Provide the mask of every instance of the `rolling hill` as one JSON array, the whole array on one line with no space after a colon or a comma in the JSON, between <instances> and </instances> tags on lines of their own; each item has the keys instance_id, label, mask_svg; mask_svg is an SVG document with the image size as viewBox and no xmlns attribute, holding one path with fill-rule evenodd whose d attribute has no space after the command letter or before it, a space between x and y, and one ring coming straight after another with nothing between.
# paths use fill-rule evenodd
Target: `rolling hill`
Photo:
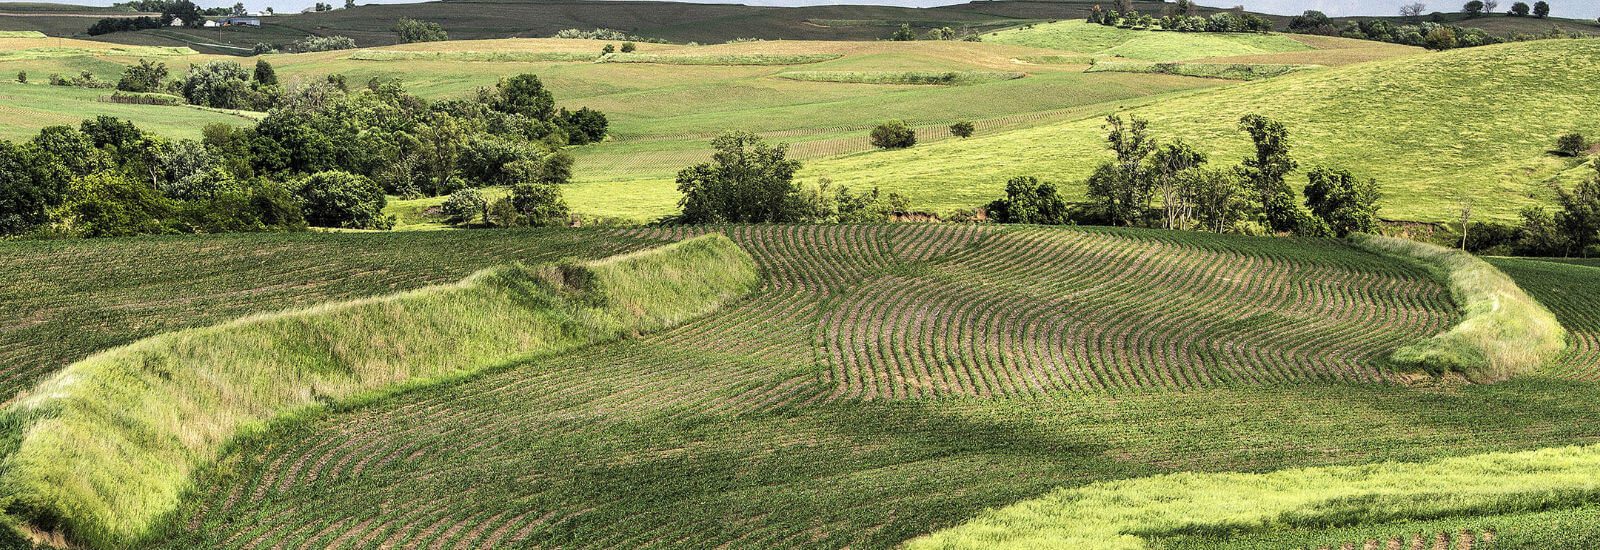
<instances>
[{"instance_id":1,"label":"rolling hill","mask_svg":"<svg viewBox=\"0 0 1600 550\"><path fill-rule=\"evenodd\" d=\"M776 226L147 238L74 242L0 243L0 252L25 261L6 264L9 326L38 327L5 334L4 349L25 351L8 362L30 366L12 375L37 377L110 345L241 315L415 288L513 258L597 257L721 231L752 255L764 274L757 292L704 319L630 339L505 366L479 376L279 423L231 443L139 547L281 548L460 547L513 544L582 547L715 546L887 547L1051 489L1173 472L1269 472L1286 468L1422 461L1600 442L1591 423L1548 421L1598 415L1594 364L1546 369L1491 386L1438 381L1393 369L1382 358L1396 346L1428 336L1456 321L1449 293L1421 267L1334 241L1233 237L1155 231L941 225ZM117 292L95 292L79 274L102 269ZM1566 322L1583 304L1557 294L1551 306ZM1580 324L1574 354L1594 353L1591 325ZM1552 288L1524 275L1536 297L1550 299ZM1494 522L1504 536L1522 533L1514 523ZM1600 280L1589 267L1570 266L1586 279ZM121 312L138 324L117 321L99 312Z\"/></svg>"},{"instance_id":2,"label":"rolling hill","mask_svg":"<svg viewBox=\"0 0 1600 550\"><path fill-rule=\"evenodd\" d=\"M1376 178L1385 191L1382 216L1394 220L1443 221L1455 218L1464 196L1483 217L1512 220L1521 207L1549 200L1551 182L1571 183L1582 170L1577 163L1548 153L1557 136L1569 132L1600 133L1600 122L1590 115L1600 106L1588 91L1596 85L1596 73L1571 59L1600 54L1600 40L1554 40L1501 45L1395 58L1320 71L1302 71L1275 78L1108 108L1102 114L1120 113L1149 119L1151 131L1161 139L1181 138L1208 154L1215 163L1234 164L1245 155L1249 139L1234 127L1243 114L1261 114L1286 123L1301 170L1320 165L1348 168L1358 176ZM909 195L915 204L936 210L976 206L999 195L1007 178L1025 174L1060 182L1068 193L1082 196L1080 182L1105 158L1101 115L1088 118L897 151L854 154L808 164L804 173L855 187L876 187Z\"/></svg>"}]
</instances>

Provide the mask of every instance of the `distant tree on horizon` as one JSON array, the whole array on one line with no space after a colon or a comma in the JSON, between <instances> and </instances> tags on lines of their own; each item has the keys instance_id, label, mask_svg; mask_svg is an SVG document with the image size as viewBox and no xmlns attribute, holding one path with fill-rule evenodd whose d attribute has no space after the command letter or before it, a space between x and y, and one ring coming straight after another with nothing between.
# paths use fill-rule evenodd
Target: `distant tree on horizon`
<instances>
[{"instance_id":1,"label":"distant tree on horizon","mask_svg":"<svg viewBox=\"0 0 1600 550\"><path fill-rule=\"evenodd\" d=\"M1399 10L1400 15L1414 22L1420 19L1421 15L1426 9L1426 5L1420 2L1415 2L1402 5Z\"/></svg>"},{"instance_id":2,"label":"distant tree on horizon","mask_svg":"<svg viewBox=\"0 0 1600 550\"><path fill-rule=\"evenodd\" d=\"M1550 12L1550 7L1547 1L1541 0L1534 3L1533 8L1533 15L1538 18L1545 18L1549 16Z\"/></svg>"}]
</instances>

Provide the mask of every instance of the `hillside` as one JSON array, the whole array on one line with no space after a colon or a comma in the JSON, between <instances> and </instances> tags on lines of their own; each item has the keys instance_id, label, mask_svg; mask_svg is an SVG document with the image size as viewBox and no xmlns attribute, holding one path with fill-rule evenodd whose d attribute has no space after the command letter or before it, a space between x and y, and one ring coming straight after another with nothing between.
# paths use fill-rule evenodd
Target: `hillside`
<instances>
[{"instance_id":1,"label":"hillside","mask_svg":"<svg viewBox=\"0 0 1600 550\"><path fill-rule=\"evenodd\" d=\"M876 40L886 38L903 22L922 30L942 27L969 28L980 32L1034 21L1083 18L1094 3L1088 1L1010 2L983 2L926 9L873 6L819 6L791 8L639 1L564 0L554 1L459 1L452 0L406 4L372 5L316 13L279 15L268 18L262 28L163 29L103 35L96 40L145 45L188 45L211 53L246 54L258 42L285 43L310 35L349 35L364 47L399 43L391 28L396 20L407 17L440 23L454 40L523 37L548 37L563 29L611 28L646 37L680 43L718 43L740 38L803 40ZM79 16L104 14L103 10L60 5L0 4L0 30L40 30L52 36L82 36L94 19ZM1142 0L1135 4L1145 10L1160 11L1162 3Z\"/></svg>"},{"instance_id":2,"label":"hillside","mask_svg":"<svg viewBox=\"0 0 1600 550\"><path fill-rule=\"evenodd\" d=\"M885 547L1054 488L1173 471L1247 471L1445 457L1600 442L1600 431L1588 423L1550 423L1546 419L1600 415L1592 368L1541 372L1496 385L1400 385L1415 378L1384 366L1381 356L1454 322L1449 293L1419 268L1328 240L1265 239L1147 231L932 225L883 226L734 226L718 228L754 256L765 276L758 293L708 318L656 334L514 366L492 374L278 427L241 442L201 477L150 546L269 548L527 544L574 546L716 545ZM387 293L444 259L439 279L509 257L591 256L685 239L706 229L664 228L174 238L1 244L4 253L28 260L8 267L10 314L52 332L6 333L6 350L59 340L58 360L34 353L30 372L47 372L110 343L208 322L185 314L238 315L334 297ZM91 311L126 312L141 324L129 326L43 304L75 304L81 297L99 300ZM113 293L93 292L74 266L116 266ZM176 274L216 274L195 282ZM193 300L232 306L215 311Z\"/></svg>"},{"instance_id":3,"label":"hillside","mask_svg":"<svg viewBox=\"0 0 1600 550\"><path fill-rule=\"evenodd\" d=\"M1234 127L1241 116L1255 112L1287 124L1294 155L1303 170L1323 164L1347 168L1359 177L1375 177L1384 188L1383 216L1390 219L1444 221L1457 216L1462 195L1471 199L1476 215L1502 220L1513 219L1521 207L1550 199L1549 183L1577 177L1576 163L1547 153L1557 136L1569 132L1600 133L1600 121L1593 117L1600 98L1585 91L1597 86L1597 73L1571 59L1600 55L1600 40L1555 40L1501 45L1395 58L1321 71L1298 72L1277 78L1172 96L1140 105L1104 109L1149 119L1151 131L1161 139L1181 138L1196 145L1218 164L1234 164L1247 152L1248 138ZM1080 182L1104 158L1102 120L1099 116L900 151L857 154L808 164L805 175L830 177L851 187L877 187L911 195L913 203L937 210L980 205L1000 194L1006 179L1023 174L1061 182L1067 193L1082 196Z\"/></svg>"}]
</instances>

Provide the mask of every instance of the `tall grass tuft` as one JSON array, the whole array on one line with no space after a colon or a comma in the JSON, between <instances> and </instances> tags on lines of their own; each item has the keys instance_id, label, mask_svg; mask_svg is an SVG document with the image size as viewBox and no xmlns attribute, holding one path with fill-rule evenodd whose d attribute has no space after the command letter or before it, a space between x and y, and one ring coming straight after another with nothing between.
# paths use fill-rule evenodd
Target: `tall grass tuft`
<instances>
[{"instance_id":1,"label":"tall grass tuft","mask_svg":"<svg viewBox=\"0 0 1600 550\"><path fill-rule=\"evenodd\" d=\"M1556 358L1567 348L1567 332L1551 312L1521 289L1510 277L1486 262L1468 253L1420 242L1380 236L1356 235L1351 238L1356 245L1375 252L1412 259L1420 263L1446 283L1462 312L1461 320L1444 333L1400 348L1391 355L1391 360L1400 365L1438 374L1455 371L1476 382L1494 382L1531 371Z\"/></svg>"},{"instance_id":2,"label":"tall grass tuft","mask_svg":"<svg viewBox=\"0 0 1600 550\"><path fill-rule=\"evenodd\" d=\"M753 259L724 235L710 235L654 249L590 262L534 266L515 264L480 271L459 282L394 295L245 318L220 325L162 334L97 354L72 365L25 394L0 420L21 428L0 473L0 489L21 514L40 528L64 531L74 539L98 548L125 547L147 533L159 515L172 511L193 470L213 460L228 441L276 419L317 410L332 404L471 374L489 367L677 324L712 311L755 288L760 277Z\"/></svg>"}]
</instances>

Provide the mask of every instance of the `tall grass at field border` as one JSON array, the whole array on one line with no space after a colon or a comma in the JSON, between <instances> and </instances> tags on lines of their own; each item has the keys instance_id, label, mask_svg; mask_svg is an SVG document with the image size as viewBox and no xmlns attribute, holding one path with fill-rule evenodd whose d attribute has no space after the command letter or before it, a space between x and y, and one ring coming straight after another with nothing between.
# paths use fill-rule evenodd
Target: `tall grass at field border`
<instances>
[{"instance_id":1,"label":"tall grass at field border","mask_svg":"<svg viewBox=\"0 0 1600 550\"><path fill-rule=\"evenodd\" d=\"M1058 548L1144 549L1156 538L1190 536L1222 536L1259 533L1286 528L1337 527L1461 516L1498 515L1581 507L1600 501L1600 445L1454 457L1418 463L1393 463L1290 469L1267 473L1180 473L1097 483L1070 489L1059 489L1047 495L983 513L964 524L909 541L905 546L912 550L971 548Z\"/></svg>"},{"instance_id":2,"label":"tall grass at field border","mask_svg":"<svg viewBox=\"0 0 1600 550\"><path fill-rule=\"evenodd\" d=\"M1493 382L1530 372L1557 358L1568 347L1568 333L1552 313L1524 291L1507 275L1488 263L1466 252L1409 240L1371 235L1353 235L1350 240L1356 245L1373 252L1407 259L1419 263L1446 284L1462 313L1461 320L1439 335L1399 348L1389 358L1400 366L1419 369L1434 374L1459 373L1476 382Z\"/></svg>"},{"instance_id":3,"label":"tall grass at field border","mask_svg":"<svg viewBox=\"0 0 1600 550\"><path fill-rule=\"evenodd\" d=\"M213 460L229 441L277 419L478 372L509 361L560 352L591 343L671 326L710 312L755 288L759 277L754 260L728 238L715 234L657 248L590 262L532 266L515 264L482 270L458 282L388 296L318 306L303 310L253 316L214 326L162 334L91 356L47 379L0 416L17 439L3 443L11 452L0 466L0 495L38 528L68 532L75 540L99 548L123 547L145 536L159 517L173 510L193 471Z\"/></svg>"}]
</instances>

